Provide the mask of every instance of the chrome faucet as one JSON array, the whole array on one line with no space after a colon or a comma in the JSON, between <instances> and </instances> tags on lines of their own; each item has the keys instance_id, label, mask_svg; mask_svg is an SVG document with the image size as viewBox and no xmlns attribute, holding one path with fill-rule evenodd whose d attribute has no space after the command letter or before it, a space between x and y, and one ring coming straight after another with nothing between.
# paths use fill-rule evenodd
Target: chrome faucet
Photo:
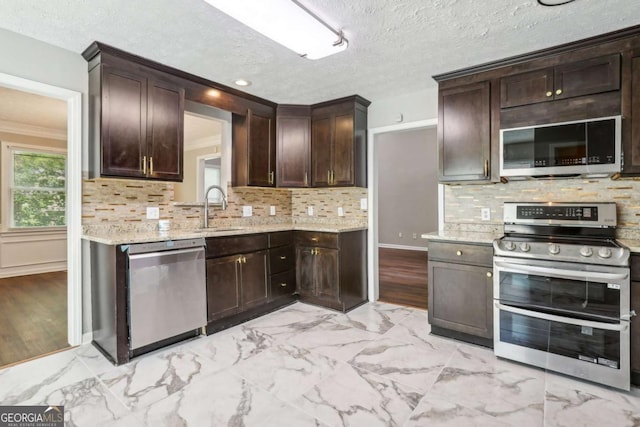
<instances>
[{"instance_id":1,"label":"chrome faucet","mask_svg":"<svg viewBox=\"0 0 640 427\"><path fill-rule=\"evenodd\" d=\"M227 205L227 200L223 188L217 185L212 185L206 189L204 199L204 228L208 228L208 222L209 202L209 198L208 198L210 190L216 189L220 191L222 198L222 209L226 211Z\"/></svg>"}]
</instances>

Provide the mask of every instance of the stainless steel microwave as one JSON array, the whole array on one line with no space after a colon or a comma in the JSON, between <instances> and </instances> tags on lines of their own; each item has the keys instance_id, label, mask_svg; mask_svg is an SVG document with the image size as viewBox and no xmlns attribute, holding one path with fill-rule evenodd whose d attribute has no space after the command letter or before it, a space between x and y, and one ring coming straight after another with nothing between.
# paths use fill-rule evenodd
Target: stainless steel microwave
<instances>
[{"instance_id":1,"label":"stainless steel microwave","mask_svg":"<svg viewBox=\"0 0 640 427\"><path fill-rule=\"evenodd\" d=\"M585 120L506 129L500 130L500 175L506 177L518 177L571 176L582 175L607 176L621 171L621 115Z\"/></svg>"}]
</instances>

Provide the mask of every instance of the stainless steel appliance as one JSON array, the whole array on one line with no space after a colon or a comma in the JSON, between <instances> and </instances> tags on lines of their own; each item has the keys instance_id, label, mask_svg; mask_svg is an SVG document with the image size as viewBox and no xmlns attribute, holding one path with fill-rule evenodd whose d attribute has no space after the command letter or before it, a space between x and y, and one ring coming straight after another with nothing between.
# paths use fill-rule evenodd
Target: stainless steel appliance
<instances>
[{"instance_id":1,"label":"stainless steel appliance","mask_svg":"<svg viewBox=\"0 0 640 427\"><path fill-rule=\"evenodd\" d=\"M529 177L571 175L599 175L604 176L619 172L621 168L621 116L613 116L586 120L508 129L501 129L500 134L500 175L506 177Z\"/></svg>"},{"instance_id":2,"label":"stainless steel appliance","mask_svg":"<svg viewBox=\"0 0 640 427\"><path fill-rule=\"evenodd\" d=\"M630 318L636 314L630 309L630 287L629 250L615 241L616 207L614 203L504 203L504 237L494 241L494 351L497 356L514 360L626 390L630 388Z\"/></svg>"},{"instance_id":3,"label":"stainless steel appliance","mask_svg":"<svg viewBox=\"0 0 640 427\"><path fill-rule=\"evenodd\" d=\"M195 335L198 329L206 325L207 321L206 311L205 244L204 238L192 239L138 244L130 245L128 249L128 316L130 340L130 352L134 355L171 341L179 340L184 333Z\"/></svg>"}]
</instances>

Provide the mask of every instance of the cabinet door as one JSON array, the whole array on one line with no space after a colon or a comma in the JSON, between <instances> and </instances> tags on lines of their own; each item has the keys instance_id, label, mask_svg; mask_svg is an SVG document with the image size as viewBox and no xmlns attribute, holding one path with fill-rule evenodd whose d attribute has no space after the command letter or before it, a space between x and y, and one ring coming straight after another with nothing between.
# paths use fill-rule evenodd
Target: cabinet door
<instances>
[{"instance_id":1,"label":"cabinet door","mask_svg":"<svg viewBox=\"0 0 640 427\"><path fill-rule=\"evenodd\" d=\"M314 252L315 248L301 246L301 247L296 248L296 281L298 293L302 296L315 296L314 269Z\"/></svg>"},{"instance_id":2,"label":"cabinet door","mask_svg":"<svg viewBox=\"0 0 640 427\"><path fill-rule=\"evenodd\" d=\"M561 99L616 90L620 90L620 54L611 55L560 65L555 67L554 81L554 99Z\"/></svg>"},{"instance_id":3,"label":"cabinet door","mask_svg":"<svg viewBox=\"0 0 640 427\"><path fill-rule=\"evenodd\" d=\"M332 124L333 120L329 117L312 118L312 183L314 187L324 187L329 186L329 179L332 166Z\"/></svg>"},{"instance_id":4,"label":"cabinet door","mask_svg":"<svg viewBox=\"0 0 640 427\"><path fill-rule=\"evenodd\" d=\"M148 86L147 129L148 151L149 155L148 172L149 177L165 180L182 181L183 175L183 166L184 106L185 93L182 87L170 83L150 80Z\"/></svg>"},{"instance_id":5,"label":"cabinet door","mask_svg":"<svg viewBox=\"0 0 640 427\"><path fill-rule=\"evenodd\" d=\"M247 118L248 124L248 185L257 186L275 186L275 163L276 155L273 137L275 130L273 126L273 118L257 114L249 109Z\"/></svg>"},{"instance_id":6,"label":"cabinet door","mask_svg":"<svg viewBox=\"0 0 640 427\"><path fill-rule=\"evenodd\" d=\"M631 371L640 376L640 317L636 316L631 319L630 328L630 335L631 357L630 365ZM631 284L630 309L635 310L638 314L640 311L640 282L636 281L632 281Z\"/></svg>"},{"instance_id":7,"label":"cabinet door","mask_svg":"<svg viewBox=\"0 0 640 427\"><path fill-rule=\"evenodd\" d=\"M311 170L311 134L311 121L310 117L278 117L277 148L277 184L281 187L309 187L311 182L310 176Z\"/></svg>"},{"instance_id":8,"label":"cabinet door","mask_svg":"<svg viewBox=\"0 0 640 427\"><path fill-rule=\"evenodd\" d=\"M536 103L553 100L553 74L553 68L547 68L501 78L500 83L501 108L505 108Z\"/></svg>"},{"instance_id":9,"label":"cabinet door","mask_svg":"<svg viewBox=\"0 0 640 427\"><path fill-rule=\"evenodd\" d=\"M296 286L296 276L294 270L289 270L284 272L277 274L271 276L270 281L270 285L271 293L270 297L272 300L283 296L289 296L293 294L295 290Z\"/></svg>"},{"instance_id":10,"label":"cabinet door","mask_svg":"<svg viewBox=\"0 0 640 427\"><path fill-rule=\"evenodd\" d=\"M625 175L630 175L634 176L640 174L640 56L632 59L631 89L631 109L629 119L623 121L623 142L622 146L624 163L623 161L622 173ZM629 125L631 130L625 130Z\"/></svg>"},{"instance_id":11,"label":"cabinet door","mask_svg":"<svg viewBox=\"0 0 640 427\"><path fill-rule=\"evenodd\" d=\"M439 104L439 122L437 126L439 150L439 181L444 182L469 181L485 181L490 180L490 160L491 156L490 131L491 118L490 109L490 82L481 82L473 84L441 90Z\"/></svg>"},{"instance_id":12,"label":"cabinet door","mask_svg":"<svg viewBox=\"0 0 640 427\"><path fill-rule=\"evenodd\" d=\"M493 338L493 289L491 268L449 263L445 262L429 261L428 286L428 315L430 324L451 330L489 339Z\"/></svg>"},{"instance_id":13,"label":"cabinet door","mask_svg":"<svg viewBox=\"0 0 640 427\"><path fill-rule=\"evenodd\" d=\"M334 186L354 186L354 118L353 114L346 114L344 115L337 115L334 122L333 155L332 180L330 184Z\"/></svg>"},{"instance_id":14,"label":"cabinet door","mask_svg":"<svg viewBox=\"0 0 640 427\"><path fill-rule=\"evenodd\" d=\"M316 291L316 296L322 298L336 301L340 301L340 296L338 258L338 249L316 248L313 258L313 275L314 287Z\"/></svg>"},{"instance_id":15,"label":"cabinet door","mask_svg":"<svg viewBox=\"0 0 640 427\"><path fill-rule=\"evenodd\" d=\"M240 312L240 308L241 304L238 272L239 264L238 262L239 256L235 255L226 257L207 259L206 264L207 299L208 321L211 321L229 316Z\"/></svg>"},{"instance_id":16,"label":"cabinet door","mask_svg":"<svg viewBox=\"0 0 640 427\"><path fill-rule=\"evenodd\" d=\"M241 276L241 291L242 309L245 310L266 303L268 299L267 262L267 251L264 250L256 252L242 255L242 260L240 272Z\"/></svg>"},{"instance_id":17,"label":"cabinet door","mask_svg":"<svg viewBox=\"0 0 640 427\"><path fill-rule=\"evenodd\" d=\"M101 175L106 176L131 177L141 178L146 176L147 137L146 132L147 108L147 78L103 65L102 74L102 102L101 145L102 152L101 167Z\"/></svg>"}]
</instances>

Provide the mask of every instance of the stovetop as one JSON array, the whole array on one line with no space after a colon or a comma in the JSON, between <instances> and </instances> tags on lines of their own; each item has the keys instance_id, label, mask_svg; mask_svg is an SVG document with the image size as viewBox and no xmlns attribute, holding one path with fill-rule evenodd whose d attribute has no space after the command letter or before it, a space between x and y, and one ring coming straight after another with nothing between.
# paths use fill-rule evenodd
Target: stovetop
<instances>
[{"instance_id":1,"label":"stovetop","mask_svg":"<svg viewBox=\"0 0 640 427\"><path fill-rule=\"evenodd\" d=\"M506 202L504 206L504 225L505 237L494 241L494 254L498 256L512 257L615 266L629 266L630 251L615 240L616 216L616 203L516 203Z\"/></svg>"}]
</instances>

